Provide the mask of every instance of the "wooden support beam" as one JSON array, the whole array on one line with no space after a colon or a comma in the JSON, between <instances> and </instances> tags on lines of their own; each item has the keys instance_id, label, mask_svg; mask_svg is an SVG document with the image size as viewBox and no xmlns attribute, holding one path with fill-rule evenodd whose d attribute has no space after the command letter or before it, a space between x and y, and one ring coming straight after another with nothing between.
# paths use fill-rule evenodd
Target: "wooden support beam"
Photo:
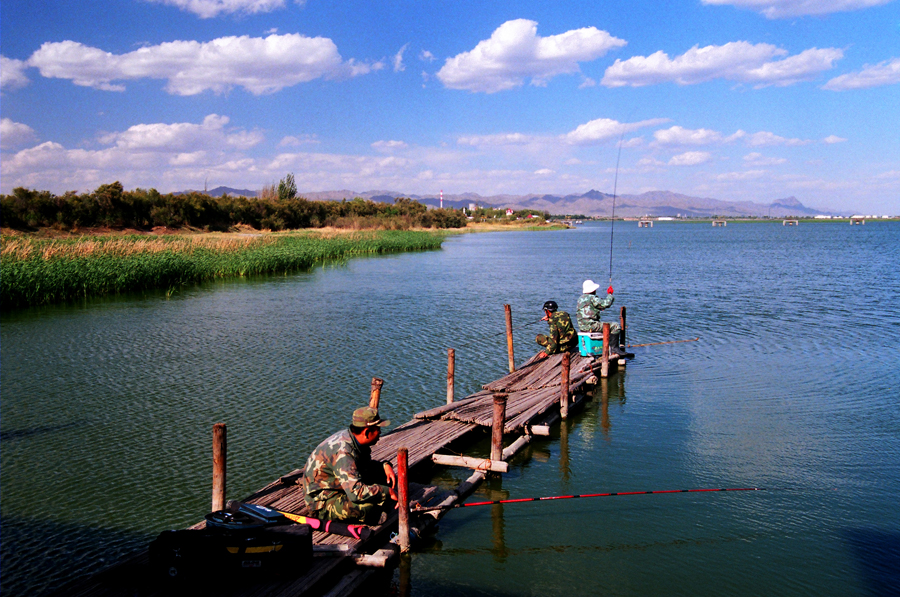
<instances>
[{"instance_id":1,"label":"wooden support beam","mask_svg":"<svg viewBox=\"0 0 900 597\"><path fill-rule=\"evenodd\" d=\"M211 511L215 512L224 509L225 505L226 485L227 436L226 431L226 425L223 423L218 423L213 426L213 476L212 499Z\"/></svg>"},{"instance_id":2,"label":"wooden support beam","mask_svg":"<svg viewBox=\"0 0 900 597\"><path fill-rule=\"evenodd\" d=\"M562 354L561 365L560 396L559 400L560 414L561 418L565 421L568 417L568 404L569 392L570 370L570 361L571 357L569 352Z\"/></svg>"},{"instance_id":3,"label":"wooden support beam","mask_svg":"<svg viewBox=\"0 0 900 597\"><path fill-rule=\"evenodd\" d=\"M377 410L379 406L381 391L384 381L381 379L373 376L371 384L370 397L369 406Z\"/></svg>"},{"instance_id":4,"label":"wooden support beam","mask_svg":"<svg viewBox=\"0 0 900 597\"><path fill-rule=\"evenodd\" d=\"M515 371L513 344L513 331L512 324L511 307L508 303L504 305L505 310L506 328L508 355L508 364L509 372L511 373Z\"/></svg>"},{"instance_id":5,"label":"wooden support beam","mask_svg":"<svg viewBox=\"0 0 900 597\"><path fill-rule=\"evenodd\" d=\"M604 322L602 327L603 339L603 346L601 362L601 378L607 378L609 374L609 359L610 327L608 322Z\"/></svg>"},{"instance_id":6,"label":"wooden support beam","mask_svg":"<svg viewBox=\"0 0 900 597\"><path fill-rule=\"evenodd\" d=\"M408 553L410 548L410 526L409 497L408 472L408 450L405 446L398 449L397 458L398 507L399 520L398 527L400 549L401 553Z\"/></svg>"},{"instance_id":7,"label":"wooden support beam","mask_svg":"<svg viewBox=\"0 0 900 597\"><path fill-rule=\"evenodd\" d=\"M519 451L531 442L532 436L527 434L520 437L506 448L502 451L502 460L507 461Z\"/></svg>"},{"instance_id":8,"label":"wooden support beam","mask_svg":"<svg viewBox=\"0 0 900 597\"><path fill-rule=\"evenodd\" d=\"M626 345L626 308L623 304L620 309L620 327L619 342L619 346L624 348Z\"/></svg>"},{"instance_id":9,"label":"wooden support beam","mask_svg":"<svg viewBox=\"0 0 900 597\"><path fill-rule=\"evenodd\" d=\"M455 373L455 350L451 348L448 351L447 387L447 397L446 401L448 405L454 403Z\"/></svg>"},{"instance_id":10,"label":"wooden support beam","mask_svg":"<svg viewBox=\"0 0 900 597\"><path fill-rule=\"evenodd\" d=\"M396 548L386 547L378 550L372 554L357 554L350 557L356 565L366 567L387 568L397 556Z\"/></svg>"},{"instance_id":11,"label":"wooden support beam","mask_svg":"<svg viewBox=\"0 0 900 597\"><path fill-rule=\"evenodd\" d=\"M504 393L493 393L493 405L492 436L491 443L490 460L495 461L502 461L502 448L506 406L508 395Z\"/></svg>"},{"instance_id":12,"label":"wooden support beam","mask_svg":"<svg viewBox=\"0 0 900 597\"><path fill-rule=\"evenodd\" d=\"M501 460L495 460L462 456L449 455L443 454L432 454L432 462L440 465L466 467L479 471L501 472L503 473L508 472L508 463Z\"/></svg>"}]
</instances>

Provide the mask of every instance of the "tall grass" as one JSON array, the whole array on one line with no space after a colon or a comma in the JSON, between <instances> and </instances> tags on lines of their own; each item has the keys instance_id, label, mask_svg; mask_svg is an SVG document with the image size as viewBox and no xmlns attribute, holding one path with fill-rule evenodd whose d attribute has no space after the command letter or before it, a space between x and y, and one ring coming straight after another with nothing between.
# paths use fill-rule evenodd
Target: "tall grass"
<instances>
[{"instance_id":1,"label":"tall grass","mask_svg":"<svg viewBox=\"0 0 900 597\"><path fill-rule=\"evenodd\" d=\"M150 239L146 237L85 237L74 240L51 240L4 236L0 256L0 308L5 309L62 302L78 298L99 296L159 288L169 289L209 279L286 272L307 269L322 261L361 255L432 249L440 248L444 236L440 233L419 231L363 231L350 233L324 232L251 236L163 236Z\"/></svg>"}]
</instances>

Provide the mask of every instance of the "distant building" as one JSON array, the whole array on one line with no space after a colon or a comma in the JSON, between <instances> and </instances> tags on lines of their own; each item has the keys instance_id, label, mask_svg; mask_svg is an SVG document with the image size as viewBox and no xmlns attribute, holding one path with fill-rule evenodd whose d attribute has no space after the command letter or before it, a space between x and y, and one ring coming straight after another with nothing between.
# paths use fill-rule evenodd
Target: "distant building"
<instances>
[{"instance_id":1,"label":"distant building","mask_svg":"<svg viewBox=\"0 0 900 597\"><path fill-rule=\"evenodd\" d=\"M513 214L513 209L511 208L507 208L506 211L506 215L508 216L512 216Z\"/></svg>"}]
</instances>

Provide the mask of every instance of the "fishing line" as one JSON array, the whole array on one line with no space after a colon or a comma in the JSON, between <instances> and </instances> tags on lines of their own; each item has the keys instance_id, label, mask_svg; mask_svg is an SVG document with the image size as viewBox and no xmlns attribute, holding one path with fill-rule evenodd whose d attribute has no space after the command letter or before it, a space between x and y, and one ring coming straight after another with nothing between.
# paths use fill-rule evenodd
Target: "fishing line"
<instances>
[{"instance_id":1,"label":"fishing line","mask_svg":"<svg viewBox=\"0 0 900 597\"><path fill-rule=\"evenodd\" d=\"M759 487L744 487L740 488L709 488L643 491L602 493L571 495L532 497L478 502L460 503L445 506L423 507L413 508L410 512L422 512L467 507L529 502L540 501L547 501L582 498L627 496L661 494L686 493L727 492L752 491L769 491L773 489Z\"/></svg>"}]
</instances>

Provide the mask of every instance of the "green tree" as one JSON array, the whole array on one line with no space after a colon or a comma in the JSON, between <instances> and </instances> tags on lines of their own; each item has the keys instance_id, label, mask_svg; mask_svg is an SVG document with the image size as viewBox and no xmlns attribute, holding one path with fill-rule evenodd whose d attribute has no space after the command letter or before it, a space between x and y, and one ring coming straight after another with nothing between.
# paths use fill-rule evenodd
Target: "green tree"
<instances>
[{"instance_id":1,"label":"green tree","mask_svg":"<svg viewBox=\"0 0 900 597\"><path fill-rule=\"evenodd\" d=\"M278 186L278 198L282 200L287 200L295 198L297 194L297 187L295 182L294 175L292 173L285 175L285 178L281 179Z\"/></svg>"}]
</instances>

